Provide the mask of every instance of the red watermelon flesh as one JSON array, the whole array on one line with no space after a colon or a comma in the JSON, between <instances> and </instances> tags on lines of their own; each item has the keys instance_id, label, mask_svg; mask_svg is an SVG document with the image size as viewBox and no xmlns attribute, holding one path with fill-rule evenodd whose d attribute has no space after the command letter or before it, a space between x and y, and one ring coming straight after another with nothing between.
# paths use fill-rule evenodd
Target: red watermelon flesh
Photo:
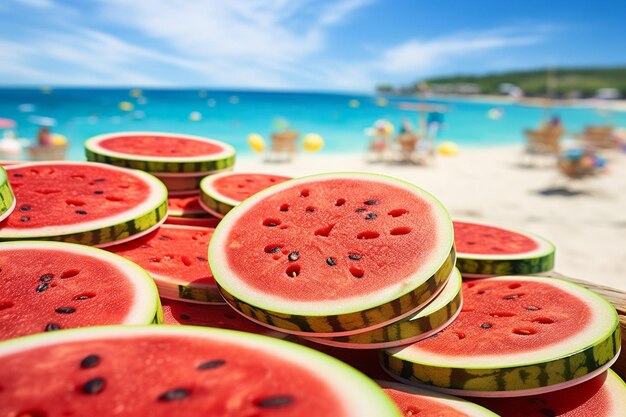
<instances>
[{"instance_id":1,"label":"red watermelon flesh","mask_svg":"<svg viewBox=\"0 0 626 417\"><path fill-rule=\"evenodd\" d=\"M35 229L45 227L71 225L80 222L95 221L113 216L127 211L129 207L134 207L146 201L150 192L149 185L136 176L130 171L126 172L119 170L113 171L99 164L84 163L78 165L47 163L43 165L22 165L6 168L11 186L16 196L17 204L16 210L7 219L0 228L21 229Z\"/></svg>"},{"instance_id":2,"label":"red watermelon flesh","mask_svg":"<svg viewBox=\"0 0 626 417\"><path fill-rule=\"evenodd\" d=\"M156 283L162 297L177 299L181 298L201 302L223 302L217 291L216 283L214 279L207 260L207 247L215 229L211 228L165 224L158 229L144 236L125 243L108 247L107 250L122 256L136 263L150 273Z\"/></svg>"},{"instance_id":3,"label":"red watermelon flesh","mask_svg":"<svg viewBox=\"0 0 626 417\"><path fill-rule=\"evenodd\" d=\"M203 326L242 331L252 333L268 335L276 335L279 333L257 324L245 318L235 311L230 307L226 305L205 305L172 300L162 298L161 301L163 308L164 324Z\"/></svg>"},{"instance_id":4,"label":"red watermelon flesh","mask_svg":"<svg viewBox=\"0 0 626 417\"><path fill-rule=\"evenodd\" d=\"M515 254L529 252L540 248L536 241L516 232L496 227L472 223L453 221L455 239L455 243L458 253L494 255Z\"/></svg>"},{"instance_id":5,"label":"red watermelon flesh","mask_svg":"<svg viewBox=\"0 0 626 417\"><path fill-rule=\"evenodd\" d=\"M477 398L472 400L505 417L617 417L626 413L626 385L615 373L609 370L586 382L554 392L524 397L508 398Z\"/></svg>"},{"instance_id":6,"label":"red watermelon flesh","mask_svg":"<svg viewBox=\"0 0 626 417\"><path fill-rule=\"evenodd\" d=\"M423 340L416 344L420 349L434 353L442 353L446 355L468 357L489 354L506 355L526 352L559 343L575 335L590 322L591 311L584 301L556 287L537 281L500 281L493 279L481 279L463 283L463 308L456 320L436 337Z\"/></svg>"},{"instance_id":7,"label":"red watermelon flesh","mask_svg":"<svg viewBox=\"0 0 626 417\"><path fill-rule=\"evenodd\" d=\"M46 331L89 326L124 323L148 324L156 317L158 301L154 285L145 271L125 260L101 250L79 245L51 242L10 242L0 244L0 271L2 278L0 285L0 341Z\"/></svg>"},{"instance_id":8,"label":"red watermelon flesh","mask_svg":"<svg viewBox=\"0 0 626 417\"><path fill-rule=\"evenodd\" d=\"M213 182L213 187L217 192L226 197L236 201L242 201L254 194L271 186L292 179L288 177L276 175L264 174L238 173L228 173L222 175Z\"/></svg>"},{"instance_id":9,"label":"red watermelon flesh","mask_svg":"<svg viewBox=\"0 0 626 417\"><path fill-rule=\"evenodd\" d=\"M0 416L114 416L218 416L223 417L302 416L362 417L399 416L392 404L374 384L350 368L314 351L271 338L226 330L173 326L128 327L118 326L69 331L54 338L40 336L11 346L0 347L0 362L3 378L0 394Z\"/></svg>"},{"instance_id":10,"label":"red watermelon flesh","mask_svg":"<svg viewBox=\"0 0 626 417\"><path fill-rule=\"evenodd\" d=\"M99 141L99 146L104 149L109 151L140 156L167 157L173 158L215 154L223 152L223 148L213 143L176 136L156 135L113 136L105 140Z\"/></svg>"},{"instance_id":11,"label":"red watermelon flesh","mask_svg":"<svg viewBox=\"0 0 626 417\"><path fill-rule=\"evenodd\" d=\"M227 240L235 243L224 248L228 267L251 287L264 294L307 302L336 300L349 296L361 296L392 287L421 267L432 253L429 249L438 246L436 219L432 213L432 202L417 198L413 193L385 182L375 183L344 178L335 179L329 178L316 183L295 185L274 193L247 207L247 213L239 217L229 230ZM262 265L264 279L258 279L258 270L252 265Z\"/></svg>"}]
</instances>

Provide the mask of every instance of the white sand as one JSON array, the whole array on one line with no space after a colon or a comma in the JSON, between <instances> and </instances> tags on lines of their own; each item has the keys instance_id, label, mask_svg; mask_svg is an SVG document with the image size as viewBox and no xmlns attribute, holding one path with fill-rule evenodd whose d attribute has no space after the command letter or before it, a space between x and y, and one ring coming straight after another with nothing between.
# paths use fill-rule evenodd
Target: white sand
<instances>
[{"instance_id":1,"label":"white sand","mask_svg":"<svg viewBox=\"0 0 626 417\"><path fill-rule=\"evenodd\" d=\"M537 158L535 168L521 167L522 151L519 146L487 149L468 149L453 157L438 156L431 166L381 163L368 163L363 155L302 154L289 163L265 163L261 158L240 158L236 165L236 172L263 172L295 176L334 171L363 171L381 173L410 181L431 192L444 203L454 220L478 221L500 226L520 229L540 235L552 241L556 246L556 271L566 275L609 286L626 291L626 154L615 151L605 154L609 159L609 173L590 178L569 181L557 171L553 160ZM568 196L560 194L543 195L539 192L564 186L581 194Z\"/></svg>"}]
</instances>

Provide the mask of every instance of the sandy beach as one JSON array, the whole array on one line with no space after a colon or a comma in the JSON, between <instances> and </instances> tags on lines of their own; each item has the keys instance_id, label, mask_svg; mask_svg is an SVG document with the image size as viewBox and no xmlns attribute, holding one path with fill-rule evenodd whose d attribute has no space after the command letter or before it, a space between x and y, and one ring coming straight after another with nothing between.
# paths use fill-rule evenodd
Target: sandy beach
<instances>
[{"instance_id":1,"label":"sandy beach","mask_svg":"<svg viewBox=\"0 0 626 417\"><path fill-rule=\"evenodd\" d=\"M413 165L366 162L365 155L300 154L291 163L264 163L262 156L239 158L234 169L240 172L264 172L295 176L334 171L360 171L384 174L410 181L433 193L448 209L453 219L489 223L495 225L519 229L541 235L556 244L556 271L562 274L626 291L626 177L626 153L614 151L605 154L609 165L607 173L582 180L568 180L557 171L552 160L538 158L535 167L524 167L521 147L509 146L489 149L462 149L458 155L451 157L437 156L432 165Z\"/></svg>"}]
</instances>

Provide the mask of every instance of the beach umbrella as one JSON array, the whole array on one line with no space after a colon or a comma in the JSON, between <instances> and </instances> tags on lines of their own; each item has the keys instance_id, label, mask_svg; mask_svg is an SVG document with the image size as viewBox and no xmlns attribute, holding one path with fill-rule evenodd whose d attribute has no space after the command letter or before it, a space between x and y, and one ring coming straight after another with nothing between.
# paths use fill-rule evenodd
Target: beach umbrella
<instances>
[{"instance_id":1,"label":"beach umbrella","mask_svg":"<svg viewBox=\"0 0 626 417\"><path fill-rule=\"evenodd\" d=\"M305 151L310 152L316 152L322 149L324 145L324 140L319 134L315 133L310 133L305 135L303 139L303 147Z\"/></svg>"},{"instance_id":2,"label":"beach umbrella","mask_svg":"<svg viewBox=\"0 0 626 417\"><path fill-rule=\"evenodd\" d=\"M0 118L0 129L10 129L15 128L16 124L15 120L10 119L6 118Z\"/></svg>"}]
</instances>

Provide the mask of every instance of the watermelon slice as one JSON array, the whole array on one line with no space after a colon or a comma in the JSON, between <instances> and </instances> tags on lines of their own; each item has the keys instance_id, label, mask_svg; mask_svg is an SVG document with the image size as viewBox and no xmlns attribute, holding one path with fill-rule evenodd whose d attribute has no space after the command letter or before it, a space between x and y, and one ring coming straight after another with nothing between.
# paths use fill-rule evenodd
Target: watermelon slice
<instances>
[{"instance_id":1,"label":"watermelon slice","mask_svg":"<svg viewBox=\"0 0 626 417\"><path fill-rule=\"evenodd\" d=\"M555 248L553 244L543 238L523 232L483 224L453 221L457 253L457 265L464 278L481 277L500 275L522 275L539 273L553 270Z\"/></svg>"},{"instance_id":2,"label":"watermelon slice","mask_svg":"<svg viewBox=\"0 0 626 417\"><path fill-rule=\"evenodd\" d=\"M476 398L478 403L498 413L503 417L544 417L548 416L557 417L616 417L624 415L626 408L626 384L610 369L606 372L601 374L590 380L578 385L558 391L535 396L512 398Z\"/></svg>"},{"instance_id":3,"label":"watermelon slice","mask_svg":"<svg viewBox=\"0 0 626 417\"><path fill-rule=\"evenodd\" d=\"M16 202L4 168L0 167L0 222L10 215L13 210L14 210Z\"/></svg>"},{"instance_id":4,"label":"watermelon slice","mask_svg":"<svg viewBox=\"0 0 626 417\"><path fill-rule=\"evenodd\" d=\"M452 273L440 293L426 306L415 314L377 329L352 335L324 338L311 338L314 342L340 347L356 349L367 349L386 348L409 344L428 337L448 326L460 313L462 304L461 275L455 267Z\"/></svg>"},{"instance_id":5,"label":"watermelon slice","mask_svg":"<svg viewBox=\"0 0 626 417\"><path fill-rule=\"evenodd\" d=\"M460 398L435 392L431 390L422 389L397 383L386 381L377 381L382 388L396 404L404 416L461 417L498 417L498 415L478 405Z\"/></svg>"},{"instance_id":6,"label":"watermelon slice","mask_svg":"<svg viewBox=\"0 0 626 417\"><path fill-rule=\"evenodd\" d=\"M108 247L107 250L122 256L136 263L150 273L156 284L161 297L173 299L183 299L189 302L210 303L225 303L219 293L207 261L207 247L214 230L209 228L189 226L168 225L164 224L158 229L144 236L122 244Z\"/></svg>"},{"instance_id":7,"label":"watermelon slice","mask_svg":"<svg viewBox=\"0 0 626 417\"><path fill-rule=\"evenodd\" d=\"M199 195L194 195L192 196L177 197L171 196L168 197L168 215L165 223L184 225L210 227L215 228L221 219L212 215L202 208L199 203Z\"/></svg>"},{"instance_id":8,"label":"watermelon slice","mask_svg":"<svg viewBox=\"0 0 626 417\"><path fill-rule=\"evenodd\" d=\"M234 164L235 154L235 148L223 142L198 136L159 132L117 132L119 133L101 135L90 138L85 143L86 155L88 160L143 170L152 173L187 173L194 177L201 173L205 174L230 168Z\"/></svg>"},{"instance_id":9,"label":"watermelon slice","mask_svg":"<svg viewBox=\"0 0 626 417\"><path fill-rule=\"evenodd\" d=\"M204 178L200 184L201 194L201 203L204 209L215 216L221 218L237 205L254 194L271 186L292 179L288 177L267 174L251 173L240 173L226 172L208 176Z\"/></svg>"},{"instance_id":10,"label":"watermelon slice","mask_svg":"<svg viewBox=\"0 0 626 417\"><path fill-rule=\"evenodd\" d=\"M162 321L160 305L155 285L145 271L136 265L120 257L101 250L87 246L56 242L0 242L0 270L2 278L0 282L0 341L40 332L79 327L110 324L148 324Z\"/></svg>"},{"instance_id":11,"label":"watermelon slice","mask_svg":"<svg viewBox=\"0 0 626 417\"><path fill-rule=\"evenodd\" d=\"M102 247L136 238L158 227L165 219L167 208L167 192L162 183L152 176L143 172L96 163L55 161L24 164L6 168L18 204L17 208L0 226L0 240L17 240L30 239L56 240Z\"/></svg>"},{"instance_id":12,"label":"watermelon slice","mask_svg":"<svg viewBox=\"0 0 626 417\"><path fill-rule=\"evenodd\" d=\"M167 417L175 415L235 417L272 416L401 417L394 404L374 382L352 368L328 356L307 348L273 338L228 330L181 326L111 326L66 331L23 338L0 346L0 367L3 376L0 394L0 416L109 416L113 415Z\"/></svg>"},{"instance_id":13,"label":"watermelon slice","mask_svg":"<svg viewBox=\"0 0 626 417\"><path fill-rule=\"evenodd\" d=\"M419 382L437 387L445 392L476 396L521 396L553 391L583 382L601 373L616 360L620 349L619 319L614 307L602 297L578 285L557 278L522 276L510 276L467 281L463 285L464 305L461 314L451 325L432 337L408 346L384 351L384 366L395 378L408 383Z\"/></svg>"},{"instance_id":14,"label":"watermelon slice","mask_svg":"<svg viewBox=\"0 0 626 417\"><path fill-rule=\"evenodd\" d=\"M452 271L454 255L452 224L445 208L432 196L418 187L389 177L360 173L324 174L287 181L255 194L229 212L218 226L210 244L209 261L220 290L229 304L250 318L288 333L322 337L347 335L377 328L412 314L435 295Z\"/></svg>"}]
</instances>

